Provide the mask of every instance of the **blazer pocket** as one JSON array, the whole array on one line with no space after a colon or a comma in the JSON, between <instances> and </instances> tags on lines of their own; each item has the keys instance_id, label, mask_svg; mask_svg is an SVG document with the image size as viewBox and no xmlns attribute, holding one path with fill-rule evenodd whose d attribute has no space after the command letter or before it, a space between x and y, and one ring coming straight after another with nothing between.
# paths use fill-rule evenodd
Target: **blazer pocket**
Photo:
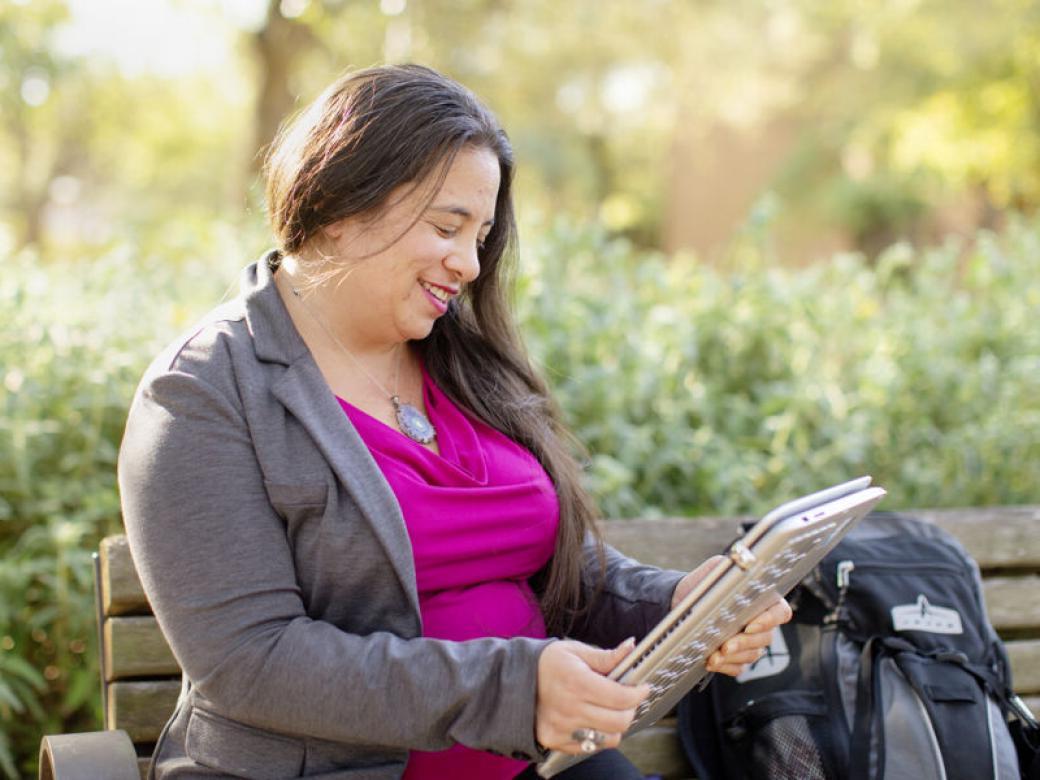
<instances>
[{"instance_id":1,"label":"blazer pocket","mask_svg":"<svg viewBox=\"0 0 1040 780\"><path fill-rule=\"evenodd\" d=\"M235 776L252 780L283 780L302 776L305 754L304 741L269 732L239 723L195 706L190 714L186 731L185 750L188 756L197 763Z\"/></svg>"}]
</instances>

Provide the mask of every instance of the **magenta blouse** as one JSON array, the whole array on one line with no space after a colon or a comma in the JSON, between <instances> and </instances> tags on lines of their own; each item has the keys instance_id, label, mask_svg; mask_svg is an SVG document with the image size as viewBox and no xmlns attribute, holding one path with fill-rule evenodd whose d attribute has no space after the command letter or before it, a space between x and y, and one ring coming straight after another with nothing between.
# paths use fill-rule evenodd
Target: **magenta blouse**
<instances>
[{"instance_id":1,"label":"magenta blouse","mask_svg":"<svg viewBox=\"0 0 1040 780\"><path fill-rule=\"evenodd\" d=\"M338 401L372 453L401 506L413 550L423 631L425 637L459 641L484 637L546 637L546 629L528 578L547 563L554 551L559 515L557 496L548 475L528 450L456 407L423 370L423 392L427 414L437 430L438 455L343 400ZM457 745L441 752L412 751L404 775L405 780L445 778L513 778L526 763Z\"/></svg>"}]
</instances>

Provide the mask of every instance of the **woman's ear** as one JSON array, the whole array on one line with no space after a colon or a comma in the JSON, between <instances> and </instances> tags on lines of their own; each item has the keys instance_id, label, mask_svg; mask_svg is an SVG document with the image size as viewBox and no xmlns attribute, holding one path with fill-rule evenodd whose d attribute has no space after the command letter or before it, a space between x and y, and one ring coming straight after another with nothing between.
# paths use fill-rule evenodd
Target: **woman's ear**
<instances>
[{"instance_id":1,"label":"woman's ear","mask_svg":"<svg viewBox=\"0 0 1040 780\"><path fill-rule=\"evenodd\" d=\"M321 232L325 238L334 241L339 240L342 236L346 229L346 219L342 219L321 228Z\"/></svg>"}]
</instances>

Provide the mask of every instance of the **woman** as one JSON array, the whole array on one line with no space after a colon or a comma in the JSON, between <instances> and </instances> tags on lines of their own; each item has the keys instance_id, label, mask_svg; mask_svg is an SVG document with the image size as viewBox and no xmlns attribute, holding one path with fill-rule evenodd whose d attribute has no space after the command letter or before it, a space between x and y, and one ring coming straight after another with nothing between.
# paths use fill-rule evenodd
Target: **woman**
<instances>
[{"instance_id":1,"label":"woman","mask_svg":"<svg viewBox=\"0 0 1040 780\"><path fill-rule=\"evenodd\" d=\"M155 750L155 777L511 778L546 749L614 748L647 690L614 683L603 676L645 632L702 576L642 567L600 543L592 510L547 390L526 359L509 319L506 262L514 236L511 149L491 113L463 87L425 68L408 66L369 69L340 78L276 142L268 162L268 210L279 248L244 270L240 296L212 312L195 331L171 345L146 372L130 413L119 466L124 515L133 556L157 618L184 672L183 695ZM711 659L712 669L733 675L755 658L790 610L780 601ZM619 752L607 749L572 770L572 777L639 777Z\"/></svg>"}]
</instances>

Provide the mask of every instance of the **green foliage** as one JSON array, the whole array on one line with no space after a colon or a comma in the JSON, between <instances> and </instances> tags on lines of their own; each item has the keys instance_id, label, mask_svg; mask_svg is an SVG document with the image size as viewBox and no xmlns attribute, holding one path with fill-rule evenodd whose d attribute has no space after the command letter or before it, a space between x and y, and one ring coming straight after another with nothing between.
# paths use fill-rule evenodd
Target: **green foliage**
<instances>
[{"instance_id":1,"label":"green foliage","mask_svg":"<svg viewBox=\"0 0 1040 780\"><path fill-rule=\"evenodd\" d=\"M917 254L904 244L887 249L875 270L856 255L840 256L827 264L794 271L748 260L730 274L697 265L690 258L638 253L597 233L557 226L553 237L536 247L537 270L526 282L521 304L530 346L555 386L568 420L590 454L589 480L606 516L755 512L783 498L866 472L889 489L888 507L1007 504L1040 500L1036 465L1040 459L1040 334L1029 322L1040 304L1040 247L1036 225L1016 224L1004 238L981 232L970 249L951 244Z\"/></svg>"},{"instance_id":2,"label":"green foliage","mask_svg":"<svg viewBox=\"0 0 1040 780\"><path fill-rule=\"evenodd\" d=\"M857 181L846 178L836 179L824 193L824 209L833 216L834 220L848 229L856 245L865 248L871 246L871 239L879 234L889 239L884 243L891 243L892 235L885 234L905 235L924 210L923 199L914 189L911 183L885 176L876 176L865 180Z\"/></svg>"},{"instance_id":3,"label":"green foliage","mask_svg":"<svg viewBox=\"0 0 1040 780\"><path fill-rule=\"evenodd\" d=\"M29 253L9 259L0 280L0 652L0 777L30 776L41 734L96 729L100 721L91 556L102 536L121 531L115 476L116 455L132 391L152 353L223 293L229 277L217 269L183 261L177 267L141 260L125 247L92 261L41 266Z\"/></svg>"},{"instance_id":4,"label":"green foliage","mask_svg":"<svg viewBox=\"0 0 1040 780\"><path fill-rule=\"evenodd\" d=\"M558 226L525 245L518 306L530 348L553 384L568 421L589 451L588 481L606 516L757 512L777 500L869 471L892 492L887 506L985 505L1040 501L1036 465L1040 460L1040 332L1033 321L1040 302L1040 225L1021 222L1000 237L982 232L969 249L952 245L919 253L897 244L872 267L855 255L796 271L766 265L767 237L753 234L728 272L707 268L682 255L669 258L636 250L593 229ZM239 265L255 252L254 227L172 221L158 241L114 248L90 260L43 265L26 252L8 260L0 290L0 776L30 775L41 734L98 728L100 722L90 557L102 535L120 531L114 466L128 402L145 365L164 343L228 293Z\"/></svg>"}]
</instances>

